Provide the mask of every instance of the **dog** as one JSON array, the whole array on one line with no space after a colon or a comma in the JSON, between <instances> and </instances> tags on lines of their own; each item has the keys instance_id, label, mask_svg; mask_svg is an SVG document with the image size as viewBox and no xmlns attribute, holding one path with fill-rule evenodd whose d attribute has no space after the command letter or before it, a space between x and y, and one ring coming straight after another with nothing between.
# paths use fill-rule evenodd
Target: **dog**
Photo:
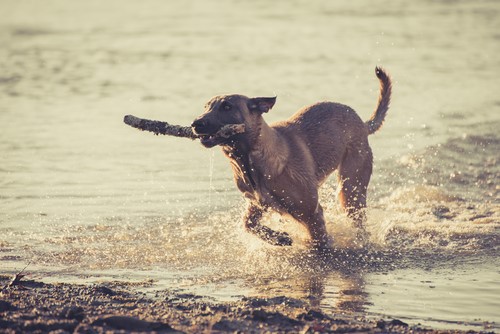
<instances>
[{"instance_id":1,"label":"dog","mask_svg":"<svg viewBox=\"0 0 500 334\"><path fill-rule=\"evenodd\" d=\"M389 107L392 87L391 78L383 68L376 67L375 71L380 83L380 92L376 109L369 120L365 122L349 106L333 102L321 102L302 108L287 120L268 125L262 115L269 112L276 102L276 97L259 97L251 98L241 95L221 95L213 97L205 106L205 112L192 123L193 132L200 136L201 144L208 148L220 145L225 155L229 158L237 187L248 201L248 207L243 219L246 229L273 245L286 246L292 245L292 240L288 233L276 231L261 224L262 215L270 209L293 218L307 228L312 242L315 246L326 247L331 240L327 234L322 206L319 202L318 190L331 173L338 169L339 195L340 203L349 217L353 219L358 229L363 231L368 186L372 172L373 155L367 138L382 126ZM213 135L226 124L245 124L245 132L226 138L221 138Z\"/></svg>"}]
</instances>

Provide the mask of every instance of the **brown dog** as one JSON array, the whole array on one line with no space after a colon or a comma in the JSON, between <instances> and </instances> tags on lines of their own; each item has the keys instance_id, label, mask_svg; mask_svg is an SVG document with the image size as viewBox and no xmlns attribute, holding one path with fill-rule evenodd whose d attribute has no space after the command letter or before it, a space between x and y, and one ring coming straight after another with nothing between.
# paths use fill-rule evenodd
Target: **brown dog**
<instances>
[{"instance_id":1,"label":"brown dog","mask_svg":"<svg viewBox=\"0 0 500 334\"><path fill-rule=\"evenodd\" d=\"M247 229L273 245L292 245L292 240L286 232L278 232L260 224L260 220L264 212L269 209L275 210L281 214L293 217L307 228L314 243L320 247L326 246L328 239L322 207L318 201L318 188L334 170L338 169L338 178L340 186L340 201L348 216L354 219L361 230L364 219L364 210L366 206L367 190L372 171L372 152L368 142L368 135L374 133L381 127L390 103L391 89L391 80L387 73L377 66L376 73L381 85L380 94L376 110L367 122L363 122L353 109L345 105L331 102L320 102L304 108L300 110L288 120L269 125L264 121L262 114L268 112L274 105L276 97L250 98L240 95L225 95L213 97L207 104L205 112L193 122L192 127L196 134L200 135L202 144L206 147L221 145L224 153L230 159L236 183L239 189L250 202L244 220ZM223 125L237 123L244 123L246 132L227 138L218 138L213 136Z\"/></svg>"}]
</instances>

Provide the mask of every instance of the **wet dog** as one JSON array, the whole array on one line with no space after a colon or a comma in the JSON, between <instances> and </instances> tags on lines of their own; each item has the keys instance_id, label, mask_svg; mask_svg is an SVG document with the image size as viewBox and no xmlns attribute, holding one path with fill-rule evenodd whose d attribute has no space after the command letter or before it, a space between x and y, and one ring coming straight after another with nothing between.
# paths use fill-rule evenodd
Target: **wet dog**
<instances>
[{"instance_id":1,"label":"wet dog","mask_svg":"<svg viewBox=\"0 0 500 334\"><path fill-rule=\"evenodd\" d=\"M221 146L224 153L230 160L237 186L248 200L248 208L244 218L245 228L273 245L292 245L292 240L286 232L275 231L260 223L263 214L270 209L292 217L306 227L314 244L319 247L327 246L329 238L326 231L323 210L318 200L318 189L333 171L338 170L338 180L340 188L339 198L342 206L361 231L363 230L368 186L372 172L372 152L367 138L382 126L389 106L391 93L391 79L383 69L376 67L376 74L380 82L380 93L376 110L368 121L363 122L353 109L345 105L332 102L321 102L303 108L287 120L268 125L262 116L275 105L276 97L263 97L251 98L240 95L223 95L213 97L205 106L205 112L192 123L192 128L201 138L201 143L206 147ZM221 138L213 135L225 125L243 123L246 131L228 138Z\"/></svg>"}]
</instances>

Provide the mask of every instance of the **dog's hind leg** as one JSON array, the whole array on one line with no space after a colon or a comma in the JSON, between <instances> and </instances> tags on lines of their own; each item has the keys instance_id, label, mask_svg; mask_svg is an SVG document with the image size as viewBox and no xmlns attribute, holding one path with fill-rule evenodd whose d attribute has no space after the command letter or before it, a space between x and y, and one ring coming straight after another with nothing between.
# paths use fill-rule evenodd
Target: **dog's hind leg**
<instances>
[{"instance_id":1,"label":"dog's hind leg","mask_svg":"<svg viewBox=\"0 0 500 334\"><path fill-rule=\"evenodd\" d=\"M267 227L260 224L261 219L265 210L265 209L252 203L250 203L244 218L245 227L248 231L253 233L265 241L273 245L280 246L288 246L292 245L292 240L288 234L289 233L275 231Z\"/></svg>"},{"instance_id":2,"label":"dog's hind leg","mask_svg":"<svg viewBox=\"0 0 500 334\"><path fill-rule=\"evenodd\" d=\"M341 187L339 195L339 199L342 206L350 218L354 221L355 225L358 229L358 239L366 239L367 235L364 229L364 223L366 220L366 215L365 211L367 199L367 190L372 171L372 155L370 147L366 146L366 149L357 151L355 153L347 152L339 168L339 183Z\"/></svg>"}]
</instances>

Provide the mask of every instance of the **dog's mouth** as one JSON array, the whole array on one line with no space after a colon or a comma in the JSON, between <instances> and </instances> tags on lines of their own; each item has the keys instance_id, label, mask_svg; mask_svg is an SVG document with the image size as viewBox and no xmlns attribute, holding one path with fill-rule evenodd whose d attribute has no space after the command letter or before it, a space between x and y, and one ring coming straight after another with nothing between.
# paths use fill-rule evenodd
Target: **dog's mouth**
<instances>
[{"instance_id":1,"label":"dog's mouth","mask_svg":"<svg viewBox=\"0 0 500 334\"><path fill-rule=\"evenodd\" d=\"M217 145L230 145L235 142L236 138L234 137L244 132L245 126L242 124L227 124L223 125L217 129L212 128L208 129L205 127L201 127L194 124L192 127L193 132L198 136L202 145L208 148L213 147Z\"/></svg>"},{"instance_id":2,"label":"dog's mouth","mask_svg":"<svg viewBox=\"0 0 500 334\"><path fill-rule=\"evenodd\" d=\"M216 134L211 135L205 134L200 134L200 141L202 145L208 148L214 147L214 146L222 144L227 141L227 138L223 138L215 135Z\"/></svg>"},{"instance_id":3,"label":"dog's mouth","mask_svg":"<svg viewBox=\"0 0 500 334\"><path fill-rule=\"evenodd\" d=\"M208 148L214 147L214 146L223 144L228 141L228 138L222 137L218 133L220 129L217 129L217 131L210 131L210 133L203 131L204 129L201 131L195 127L193 129L195 134L197 134L199 138L202 145Z\"/></svg>"}]
</instances>

